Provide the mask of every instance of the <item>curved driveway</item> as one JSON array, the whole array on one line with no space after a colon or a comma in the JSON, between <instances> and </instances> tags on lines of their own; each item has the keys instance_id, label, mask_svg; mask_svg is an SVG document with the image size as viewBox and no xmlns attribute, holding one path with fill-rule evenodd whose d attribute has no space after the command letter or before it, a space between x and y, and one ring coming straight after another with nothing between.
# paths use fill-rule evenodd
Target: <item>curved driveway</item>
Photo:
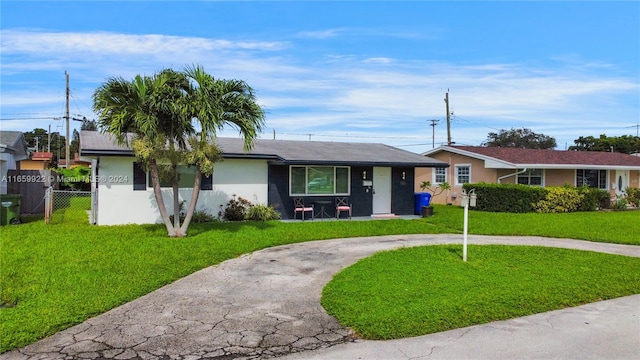
<instances>
[{"instance_id":1,"label":"curved driveway","mask_svg":"<svg viewBox=\"0 0 640 360\"><path fill-rule=\"evenodd\" d=\"M216 359L263 358L290 355L290 359L315 358L416 358L433 354L433 348L420 343L422 337L384 342L369 342L355 339L351 331L344 328L320 306L321 290L334 274L360 259L379 251L409 246L461 243L461 235L428 235L424 234L341 239L301 243L265 249L204 269L129 303L26 347L0 355L0 359ZM538 245L588 250L640 257L640 247L562 239L526 237L469 236L469 244ZM620 311L631 330L631 338L613 347L623 351L607 358L624 357L626 351L640 354L640 295L622 299L628 304ZM485 339L480 335L466 336L472 347L487 341L496 341L496 331L485 330ZM432 337L452 333L456 344L465 343L461 334L471 330L458 329L451 332L428 335ZM526 354L523 349L513 349L518 358L541 358L548 353ZM563 346L559 343L539 346L549 352L549 346ZM495 357L496 354L474 353L481 357ZM464 356L463 352L452 353L451 357ZM536 343L536 337L523 342ZM602 327L594 327L593 331L602 332ZM411 346L418 348L409 354ZM447 341L438 343L446 347ZM540 335L550 332L543 329Z\"/></svg>"}]
</instances>

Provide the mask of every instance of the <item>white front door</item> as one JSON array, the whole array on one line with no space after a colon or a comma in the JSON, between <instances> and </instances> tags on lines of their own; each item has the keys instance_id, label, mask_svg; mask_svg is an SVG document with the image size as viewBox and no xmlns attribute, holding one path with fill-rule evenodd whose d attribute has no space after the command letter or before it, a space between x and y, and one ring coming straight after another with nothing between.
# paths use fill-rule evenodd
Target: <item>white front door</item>
<instances>
[{"instance_id":1,"label":"white front door","mask_svg":"<svg viewBox=\"0 0 640 360\"><path fill-rule=\"evenodd\" d=\"M616 176L613 188L614 188L617 195L621 195L624 191L629 185L629 171L627 170L616 170Z\"/></svg>"},{"instance_id":2,"label":"white front door","mask_svg":"<svg viewBox=\"0 0 640 360\"><path fill-rule=\"evenodd\" d=\"M387 214L391 212L391 168L387 167L373 167L373 202L372 206L373 210L373 214Z\"/></svg>"}]
</instances>

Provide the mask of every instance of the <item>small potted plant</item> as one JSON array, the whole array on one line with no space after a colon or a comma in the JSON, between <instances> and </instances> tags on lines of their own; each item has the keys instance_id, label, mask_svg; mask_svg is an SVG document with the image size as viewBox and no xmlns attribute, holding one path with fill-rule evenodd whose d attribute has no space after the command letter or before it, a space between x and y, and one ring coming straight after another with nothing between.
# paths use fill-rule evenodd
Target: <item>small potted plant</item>
<instances>
[{"instance_id":1,"label":"small potted plant","mask_svg":"<svg viewBox=\"0 0 640 360\"><path fill-rule=\"evenodd\" d=\"M446 190L450 190L450 185L446 182L440 183L433 186L430 181L423 181L420 186L421 190L429 192L431 195L431 199L429 202L429 206L422 206L421 211L421 217L433 216L433 208L431 204L434 197L439 195Z\"/></svg>"}]
</instances>

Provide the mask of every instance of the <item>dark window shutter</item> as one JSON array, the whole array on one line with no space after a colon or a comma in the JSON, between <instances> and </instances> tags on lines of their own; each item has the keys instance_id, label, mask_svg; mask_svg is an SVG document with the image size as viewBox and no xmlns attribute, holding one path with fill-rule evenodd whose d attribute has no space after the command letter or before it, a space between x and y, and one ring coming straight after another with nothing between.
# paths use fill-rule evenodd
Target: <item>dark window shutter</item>
<instances>
[{"instance_id":1,"label":"dark window shutter","mask_svg":"<svg viewBox=\"0 0 640 360\"><path fill-rule=\"evenodd\" d=\"M207 175L202 175L201 178L201 190L212 190L213 188L213 175L205 176Z\"/></svg>"},{"instance_id":2,"label":"dark window shutter","mask_svg":"<svg viewBox=\"0 0 640 360\"><path fill-rule=\"evenodd\" d=\"M134 181L133 189L134 191L139 190L146 190L147 186L146 185L146 173L140 164L134 161L133 166L133 183Z\"/></svg>"}]
</instances>

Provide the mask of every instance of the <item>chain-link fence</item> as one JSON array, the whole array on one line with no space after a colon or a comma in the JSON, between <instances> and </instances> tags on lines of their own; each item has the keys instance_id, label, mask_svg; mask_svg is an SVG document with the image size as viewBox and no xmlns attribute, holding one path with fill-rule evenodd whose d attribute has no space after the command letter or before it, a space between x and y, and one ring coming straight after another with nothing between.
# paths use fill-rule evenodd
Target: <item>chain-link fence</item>
<instances>
[{"instance_id":1,"label":"chain-link fence","mask_svg":"<svg viewBox=\"0 0 640 360\"><path fill-rule=\"evenodd\" d=\"M85 224L90 222L91 217L92 199L90 191L78 191L56 190L49 188L46 193L45 200L45 222L48 224L73 223L81 223Z\"/></svg>"}]
</instances>

